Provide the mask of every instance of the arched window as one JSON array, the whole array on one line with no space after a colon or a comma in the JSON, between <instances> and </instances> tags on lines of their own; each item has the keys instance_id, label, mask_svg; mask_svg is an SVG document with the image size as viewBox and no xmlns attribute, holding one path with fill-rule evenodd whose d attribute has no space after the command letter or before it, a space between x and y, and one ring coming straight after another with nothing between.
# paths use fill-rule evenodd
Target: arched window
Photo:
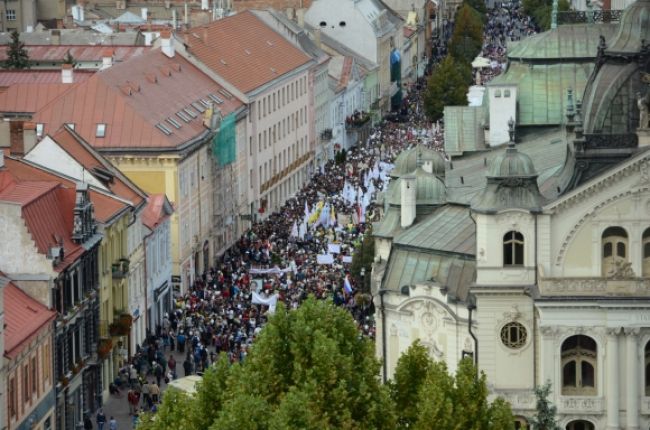
<instances>
[{"instance_id":1,"label":"arched window","mask_svg":"<svg viewBox=\"0 0 650 430\"><path fill-rule=\"evenodd\" d=\"M563 342L561 349L562 379L562 395L596 395L597 346L595 341L590 337L582 335L576 335L570 337Z\"/></svg>"},{"instance_id":2,"label":"arched window","mask_svg":"<svg viewBox=\"0 0 650 430\"><path fill-rule=\"evenodd\" d=\"M602 276L609 276L616 268L616 264L618 263L627 261L627 257L628 237L626 231L620 227L609 227L603 232L602 239Z\"/></svg>"},{"instance_id":3,"label":"arched window","mask_svg":"<svg viewBox=\"0 0 650 430\"><path fill-rule=\"evenodd\" d=\"M590 422L582 420L571 421L566 427L566 430L595 430L595 429L594 425Z\"/></svg>"},{"instance_id":4,"label":"arched window","mask_svg":"<svg viewBox=\"0 0 650 430\"><path fill-rule=\"evenodd\" d=\"M524 263L524 238L521 233L514 231L510 231L504 235L503 242L503 262L504 266L523 265Z\"/></svg>"},{"instance_id":5,"label":"arched window","mask_svg":"<svg viewBox=\"0 0 650 430\"><path fill-rule=\"evenodd\" d=\"M650 227L644 231L642 239L642 246L643 264L642 271L644 277L650 277Z\"/></svg>"},{"instance_id":6,"label":"arched window","mask_svg":"<svg viewBox=\"0 0 650 430\"><path fill-rule=\"evenodd\" d=\"M518 416L514 418L514 426L515 430L528 430L530 427L526 418Z\"/></svg>"}]
</instances>

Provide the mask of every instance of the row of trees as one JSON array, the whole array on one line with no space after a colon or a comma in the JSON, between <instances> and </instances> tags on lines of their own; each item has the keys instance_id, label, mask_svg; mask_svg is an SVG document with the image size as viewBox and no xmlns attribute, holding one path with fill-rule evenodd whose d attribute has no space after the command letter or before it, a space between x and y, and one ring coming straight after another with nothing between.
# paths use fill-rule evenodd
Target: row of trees
<instances>
[{"instance_id":1,"label":"row of trees","mask_svg":"<svg viewBox=\"0 0 650 430\"><path fill-rule=\"evenodd\" d=\"M142 415L138 430L169 429L186 430L367 429L394 429L445 430L449 429L502 430L513 429L513 419L509 404L500 399L488 402L485 375L478 376L472 360L462 360L455 375L450 375L444 363L434 362L421 344L415 343L399 360L393 381L383 385L379 378L380 362L375 358L373 342L359 335L356 324L348 312L325 301L318 301L311 297L296 310L288 311L280 305L263 330L243 363L230 364L224 355L206 371L195 395L191 396L172 388L167 390L156 415ZM544 430L556 430L551 427L538 427Z\"/></svg>"},{"instance_id":2,"label":"row of trees","mask_svg":"<svg viewBox=\"0 0 650 430\"><path fill-rule=\"evenodd\" d=\"M552 0L523 0L522 4L525 14L531 17L540 28L542 30L547 30L551 27L552 11ZM558 0L558 12L568 11L570 8L570 4L568 0Z\"/></svg>"},{"instance_id":3,"label":"row of trees","mask_svg":"<svg viewBox=\"0 0 650 430\"><path fill-rule=\"evenodd\" d=\"M441 119L443 115L444 106L453 105L467 105L467 93L472 80L471 71L471 62L481 52L483 39L484 22L486 18L486 7L483 0L466 0L456 13L452 35L448 45L448 55L439 63L430 76L424 98L425 110L429 118L433 121Z\"/></svg>"}]
</instances>

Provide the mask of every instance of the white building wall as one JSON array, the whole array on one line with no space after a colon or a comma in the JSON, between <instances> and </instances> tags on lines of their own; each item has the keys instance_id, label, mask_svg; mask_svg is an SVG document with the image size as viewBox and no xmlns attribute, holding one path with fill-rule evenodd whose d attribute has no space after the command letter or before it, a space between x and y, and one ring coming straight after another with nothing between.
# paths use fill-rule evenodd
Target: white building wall
<instances>
[{"instance_id":1,"label":"white building wall","mask_svg":"<svg viewBox=\"0 0 650 430\"><path fill-rule=\"evenodd\" d=\"M496 85L488 87L490 126L489 135L489 145L492 146L500 145L509 141L508 123L511 118L516 122L517 120L517 89L516 85Z\"/></svg>"},{"instance_id":2,"label":"white building wall","mask_svg":"<svg viewBox=\"0 0 650 430\"><path fill-rule=\"evenodd\" d=\"M162 323L164 304L162 301L166 292L171 291L172 262L171 253L171 236L170 221L169 218L159 224L154 231L150 233L146 240L146 255L147 267L146 316L150 321L150 330L155 330L156 325ZM156 298L156 290L159 294Z\"/></svg>"}]
</instances>

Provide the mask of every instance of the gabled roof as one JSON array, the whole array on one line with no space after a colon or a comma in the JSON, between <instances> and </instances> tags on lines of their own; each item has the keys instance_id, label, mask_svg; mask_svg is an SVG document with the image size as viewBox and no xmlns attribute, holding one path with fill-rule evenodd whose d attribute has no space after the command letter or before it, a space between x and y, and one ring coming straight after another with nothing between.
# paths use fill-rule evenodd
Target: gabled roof
<instances>
[{"instance_id":1,"label":"gabled roof","mask_svg":"<svg viewBox=\"0 0 650 430\"><path fill-rule=\"evenodd\" d=\"M95 150L76 133L65 126L52 137L54 141L87 170L101 182L114 194L122 198L130 201L137 207L146 202L147 195L108 160ZM101 180L107 175L111 175L110 180Z\"/></svg>"},{"instance_id":2,"label":"gabled roof","mask_svg":"<svg viewBox=\"0 0 650 430\"><path fill-rule=\"evenodd\" d=\"M209 130L203 125L203 111L207 108L200 102L210 103L225 116L241 107L243 103L228 93L224 96L223 88L179 55L169 58L157 49L123 63L112 66L72 89L40 110L34 117L33 121L44 124L44 133L54 133L67 123L75 123L75 132L95 148L119 150L148 149L176 149L198 137L209 134ZM105 124L105 137L97 136L97 124Z\"/></svg>"},{"instance_id":3,"label":"gabled roof","mask_svg":"<svg viewBox=\"0 0 650 430\"><path fill-rule=\"evenodd\" d=\"M31 63L42 62L39 66L48 66L48 63L58 63L63 62L69 52L77 62L97 62L101 66L103 55L108 46L104 45L37 45L25 46ZM148 52L151 48L147 46L116 46L112 48L113 54L113 62L123 62ZM5 49L0 49L0 60L3 61L7 59L7 53ZM60 65L52 65L53 68Z\"/></svg>"},{"instance_id":4,"label":"gabled roof","mask_svg":"<svg viewBox=\"0 0 650 430\"><path fill-rule=\"evenodd\" d=\"M247 11L215 21L203 27L189 29L186 34L186 42L189 52L220 76L245 94L309 62L310 58L266 24L252 12Z\"/></svg>"},{"instance_id":5,"label":"gabled roof","mask_svg":"<svg viewBox=\"0 0 650 430\"><path fill-rule=\"evenodd\" d=\"M4 92L0 96L0 112L25 113L35 113L46 105L74 87L75 84L65 84L59 83L38 84L30 83L20 83L12 85Z\"/></svg>"},{"instance_id":6,"label":"gabled roof","mask_svg":"<svg viewBox=\"0 0 650 430\"><path fill-rule=\"evenodd\" d=\"M71 179L58 175L54 172L35 165L23 159L18 159L11 157L5 157L5 171L10 172L11 176L16 182L25 181L36 181L57 182L64 186L65 188L75 190L77 185ZM99 223L110 224L114 218L118 216L130 206L130 203L120 198L99 191L91 187L89 190L90 199L93 204L95 217ZM0 177L2 177L4 172L0 172ZM4 181L0 180L0 184Z\"/></svg>"},{"instance_id":7,"label":"gabled roof","mask_svg":"<svg viewBox=\"0 0 650 430\"><path fill-rule=\"evenodd\" d=\"M60 70L0 70L0 87L9 87L15 84L54 84L61 83L62 79ZM74 70L74 79L75 83L84 81L91 77L94 71L84 70Z\"/></svg>"},{"instance_id":8,"label":"gabled roof","mask_svg":"<svg viewBox=\"0 0 650 430\"><path fill-rule=\"evenodd\" d=\"M39 253L47 256L51 247L62 247L64 251L63 261L55 267L55 271L61 271L73 262L84 251L83 247L72 241L73 214L75 202L75 189L63 187L57 181L45 181L15 180L15 182L0 191L0 202L17 204L21 206L21 215ZM2 171L0 175L11 175L11 173Z\"/></svg>"},{"instance_id":9,"label":"gabled roof","mask_svg":"<svg viewBox=\"0 0 650 430\"><path fill-rule=\"evenodd\" d=\"M147 202L147 205L142 213L142 222L149 230L153 231L156 227L173 213L173 209L171 204L164 193L150 195Z\"/></svg>"},{"instance_id":10,"label":"gabled roof","mask_svg":"<svg viewBox=\"0 0 650 430\"><path fill-rule=\"evenodd\" d=\"M6 357L13 359L27 346L33 337L37 335L42 330L46 330L48 324L52 322L56 317L56 312L47 308L24 292L11 282L7 282L3 290L5 315L5 335L4 344Z\"/></svg>"}]
</instances>

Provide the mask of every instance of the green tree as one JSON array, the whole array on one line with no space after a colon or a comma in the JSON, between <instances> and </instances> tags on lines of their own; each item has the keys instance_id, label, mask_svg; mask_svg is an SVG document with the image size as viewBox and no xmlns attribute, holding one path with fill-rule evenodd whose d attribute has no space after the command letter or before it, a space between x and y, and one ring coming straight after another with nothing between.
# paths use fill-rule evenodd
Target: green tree
<instances>
[{"instance_id":1,"label":"green tree","mask_svg":"<svg viewBox=\"0 0 650 430\"><path fill-rule=\"evenodd\" d=\"M543 30L547 30L551 27L552 0L523 0L522 3L525 13L533 18L534 22ZM570 8L570 4L568 0L558 0L558 12L568 11Z\"/></svg>"},{"instance_id":2,"label":"green tree","mask_svg":"<svg viewBox=\"0 0 650 430\"><path fill-rule=\"evenodd\" d=\"M187 430L192 430L196 429L191 421L187 419L190 411L192 410L192 400L186 393L174 388L170 388L165 391L158 411L155 415L148 413L142 414L139 419L138 430L155 430L164 429Z\"/></svg>"},{"instance_id":3,"label":"green tree","mask_svg":"<svg viewBox=\"0 0 650 430\"><path fill-rule=\"evenodd\" d=\"M456 61L463 62L467 64L471 64L475 57L481 52L483 40L483 23L481 14L465 2L456 14L454 28L449 45L449 51Z\"/></svg>"},{"instance_id":4,"label":"green tree","mask_svg":"<svg viewBox=\"0 0 650 430\"><path fill-rule=\"evenodd\" d=\"M449 106L467 105L467 94L471 77L471 70L468 65L457 63L452 56L447 56L436 68L429 78L426 90L424 96L424 106L427 116L433 121L441 119L443 115L444 107Z\"/></svg>"},{"instance_id":5,"label":"green tree","mask_svg":"<svg viewBox=\"0 0 650 430\"><path fill-rule=\"evenodd\" d=\"M22 69L29 68L29 58L23 42L20 41L18 32L15 30L11 32L11 41L7 48L7 58L2 67L9 69Z\"/></svg>"},{"instance_id":6,"label":"green tree","mask_svg":"<svg viewBox=\"0 0 650 430\"><path fill-rule=\"evenodd\" d=\"M420 389L431 370L434 364L427 350L423 345L416 341L411 345L407 351L400 356L396 366L393 380L389 384L391 397L395 405L397 418L398 428L411 428L417 420L420 403Z\"/></svg>"},{"instance_id":7,"label":"green tree","mask_svg":"<svg viewBox=\"0 0 650 430\"><path fill-rule=\"evenodd\" d=\"M164 425L154 427L152 419L146 415L141 428L148 430L167 428L186 430L275 430L297 428L309 430L334 429L395 429L395 422L392 404L387 387L381 385L379 379L380 364L375 357L373 342L360 336L354 321L348 312L335 306L328 301L318 301L311 296L298 309L287 312L281 304L260 334L243 364L229 367L224 357L207 372L190 405L186 401L187 397L176 392L164 396L160 411L165 414L160 422L157 416L155 423ZM183 410L175 405L183 405Z\"/></svg>"},{"instance_id":8,"label":"green tree","mask_svg":"<svg viewBox=\"0 0 650 430\"><path fill-rule=\"evenodd\" d=\"M487 7L484 1L485 0L465 0L466 5L467 4L475 10L480 14L483 20L485 20L487 11Z\"/></svg>"},{"instance_id":9,"label":"green tree","mask_svg":"<svg viewBox=\"0 0 650 430\"><path fill-rule=\"evenodd\" d=\"M557 407L550 402L548 398L551 392L551 383L549 379L543 386L539 386L535 388L536 404L536 415L531 420L531 425L534 430L561 430L557 422L556 417Z\"/></svg>"},{"instance_id":10,"label":"green tree","mask_svg":"<svg viewBox=\"0 0 650 430\"><path fill-rule=\"evenodd\" d=\"M360 245L356 247L350 267L350 271L353 277L359 281L361 292L370 293L370 282L372 265L375 255L375 243L371 231L366 231L363 240ZM363 284L361 284L361 272L363 268L364 270Z\"/></svg>"},{"instance_id":11,"label":"green tree","mask_svg":"<svg viewBox=\"0 0 650 430\"><path fill-rule=\"evenodd\" d=\"M420 389L417 420L413 428L419 430L455 430L459 429L476 430L514 430L514 421L509 404L502 399L497 399L491 403L487 400L488 392L484 373L477 377L476 369L471 359L467 358L460 361L455 377L448 374L445 363L434 363Z\"/></svg>"}]
</instances>

